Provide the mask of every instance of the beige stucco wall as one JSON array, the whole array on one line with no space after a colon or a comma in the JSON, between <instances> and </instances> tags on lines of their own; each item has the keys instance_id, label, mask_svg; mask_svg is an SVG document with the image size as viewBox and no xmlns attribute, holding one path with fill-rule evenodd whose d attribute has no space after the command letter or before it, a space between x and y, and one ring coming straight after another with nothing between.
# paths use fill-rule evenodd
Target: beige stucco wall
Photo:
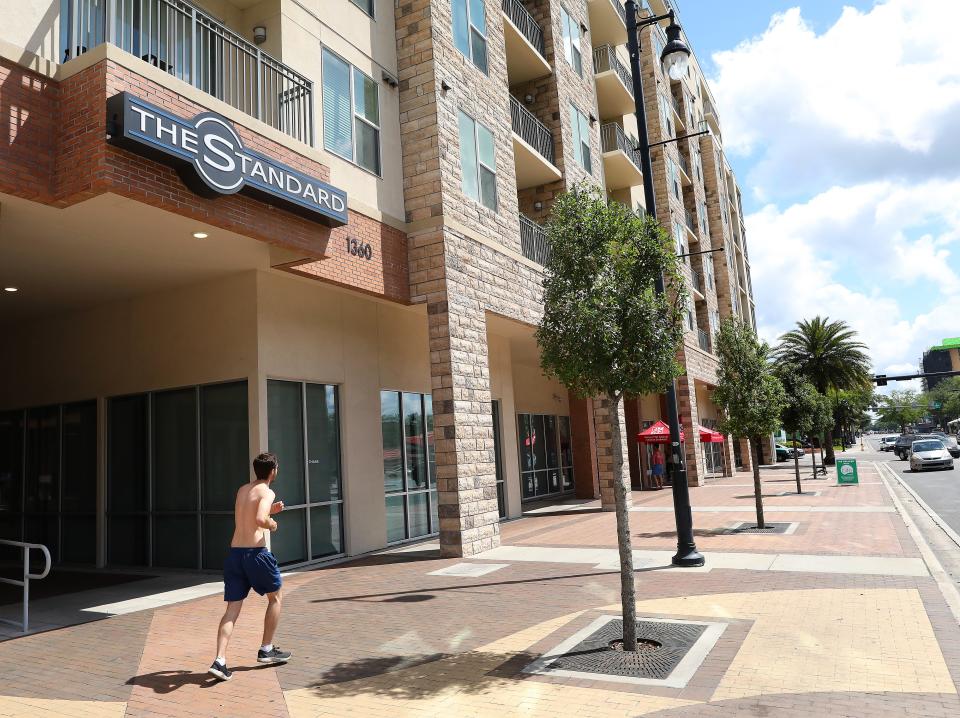
<instances>
[{"instance_id":1,"label":"beige stucco wall","mask_svg":"<svg viewBox=\"0 0 960 718\"><path fill-rule=\"evenodd\" d=\"M260 416L267 416L266 385L268 378L290 379L337 384L340 396L346 551L352 555L380 548L386 544L380 409L380 389L430 393L426 315L422 307L408 308L371 299L310 280L280 273L263 271L257 273L257 320L259 344L257 383ZM260 423L259 445L267 446L266 421Z\"/></svg>"},{"instance_id":2,"label":"beige stucco wall","mask_svg":"<svg viewBox=\"0 0 960 718\"><path fill-rule=\"evenodd\" d=\"M60 0L10 0L0 5L0 39L49 60L57 61L60 48L59 31Z\"/></svg>"},{"instance_id":3,"label":"beige stucco wall","mask_svg":"<svg viewBox=\"0 0 960 718\"><path fill-rule=\"evenodd\" d=\"M516 413L510 342L509 338L488 332L487 338L488 342L491 398L500 401L501 413L500 433L502 442L500 450L504 474L504 484L508 517L518 517L521 513L521 494Z\"/></svg>"}]
</instances>

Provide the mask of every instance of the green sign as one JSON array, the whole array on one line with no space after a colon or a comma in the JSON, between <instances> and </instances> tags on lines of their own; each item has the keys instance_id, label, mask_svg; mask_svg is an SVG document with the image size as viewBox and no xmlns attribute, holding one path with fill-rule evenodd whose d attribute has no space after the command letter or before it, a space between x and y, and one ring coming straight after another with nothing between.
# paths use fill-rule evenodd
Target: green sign
<instances>
[{"instance_id":1,"label":"green sign","mask_svg":"<svg viewBox=\"0 0 960 718\"><path fill-rule=\"evenodd\" d=\"M858 477L857 464L855 459L844 459L836 458L837 480L838 485L858 485Z\"/></svg>"}]
</instances>

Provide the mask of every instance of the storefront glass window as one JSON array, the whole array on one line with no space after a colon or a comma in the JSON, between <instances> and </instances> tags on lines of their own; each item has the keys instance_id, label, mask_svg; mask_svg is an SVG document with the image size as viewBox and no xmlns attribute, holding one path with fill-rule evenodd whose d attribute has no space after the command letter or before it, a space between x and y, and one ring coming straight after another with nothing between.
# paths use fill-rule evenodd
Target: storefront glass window
<instances>
[{"instance_id":1,"label":"storefront glass window","mask_svg":"<svg viewBox=\"0 0 960 718\"><path fill-rule=\"evenodd\" d=\"M342 501L340 443L337 389L331 385L275 380L268 380L268 412L269 451L277 454L280 463L279 478L274 487L279 501L283 499L282 529L272 534L271 547L280 564L292 564L342 553Z\"/></svg>"},{"instance_id":2,"label":"storefront glass window","mask_svg":"<svg viewBox=\"0 0 960 718\"><path fill-rule=\"evenodd\" d=\"M439 526L435 471L436 465L433 437L433 415L430 395L406 392L381 391L381 409L385 496L388 543L436 533Z\"/></svg>"},{"instance_id":3,"label":"storefront glass window","mask_svg":"<svg viewBox=\"0 0 960 718\"><path fill-rule=\"evenodd\" d=\"M521 483L522 499L529 499L558 494L573 490L573 472L569 417L552 415L528 414L518 414L518 438L520 451Z\"/></svg>"}]
</instances>

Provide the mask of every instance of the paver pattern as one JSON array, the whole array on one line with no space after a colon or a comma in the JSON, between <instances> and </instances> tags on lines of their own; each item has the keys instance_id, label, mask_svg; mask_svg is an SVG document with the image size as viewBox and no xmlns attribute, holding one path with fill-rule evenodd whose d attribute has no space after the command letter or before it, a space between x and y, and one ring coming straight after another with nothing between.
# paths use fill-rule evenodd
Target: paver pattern
<instances>
[{"instance_id":1,"label":"paver pattern","mask_svg":"<svg viewBox=\"0 0 960 718\"><path fill-rule=\"evenodd\" d=\"M432 542L288 577L279 644L295 653L288 666L261 668L253 660L260 636L263 601L251 600L238 621L227 662L237 671L231 683L217 683L205 673L223 604L220 596L210 596L0 643L5 679L0 698L0 716L489 716L711 716L715 715L960 716L960 628L931 576L825 573L813 565L793 572L710 567L710 551L914 559L921 555L898 513L859 511L777 513L774 520L799 522L797 533L784 536L722 534L720 528L753 518L749 476L743 474L690 491L695 506L739 507L743 511L694 513L698 544L708 556L707 570L658 569L637 571L638 612L643 616L727 622L727 628L686 687L673 688L524 673L525 666L599 617L619 612L619 574L609 567L556 562L491 559L442 559ZM504 546L615 548L614 517L609 513L561 506L502 526ZM767 506L890 507L893 502L877 471L868 464L861 466L861 487L836 487L831 480L806 481L804 488L821 495L770 496ZM631 513L635 549L672 549L672 513ZM783 470L765 472L765 493L776 494L788 485ZM635 506L669 506L669 493L634 494ZM50 681L50 663L70 668Z\"/></svg>"}]
</instances>

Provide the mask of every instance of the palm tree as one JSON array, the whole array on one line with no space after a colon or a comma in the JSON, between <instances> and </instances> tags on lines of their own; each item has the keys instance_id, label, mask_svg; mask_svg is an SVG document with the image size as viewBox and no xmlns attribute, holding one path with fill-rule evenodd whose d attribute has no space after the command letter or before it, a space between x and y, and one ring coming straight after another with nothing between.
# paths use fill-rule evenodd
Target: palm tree
<instances>
[{"instance_id":1,"label":"palm tree","mask_svg":"<svg viewBox=\"0 0 960 718\"><path fill-rule=\"evenodd\" d=\"M777 362L790 362L824 395L831 391L859 389L869 385L871 363L864 344L856 340L856 332L841 320L834 321L817 316L811 320L804 320L798 323L796 328L782 335L773 355ZM833 431L829 430L826 436L826 464L834 464Z\"/></svg>"}]
</instances>

